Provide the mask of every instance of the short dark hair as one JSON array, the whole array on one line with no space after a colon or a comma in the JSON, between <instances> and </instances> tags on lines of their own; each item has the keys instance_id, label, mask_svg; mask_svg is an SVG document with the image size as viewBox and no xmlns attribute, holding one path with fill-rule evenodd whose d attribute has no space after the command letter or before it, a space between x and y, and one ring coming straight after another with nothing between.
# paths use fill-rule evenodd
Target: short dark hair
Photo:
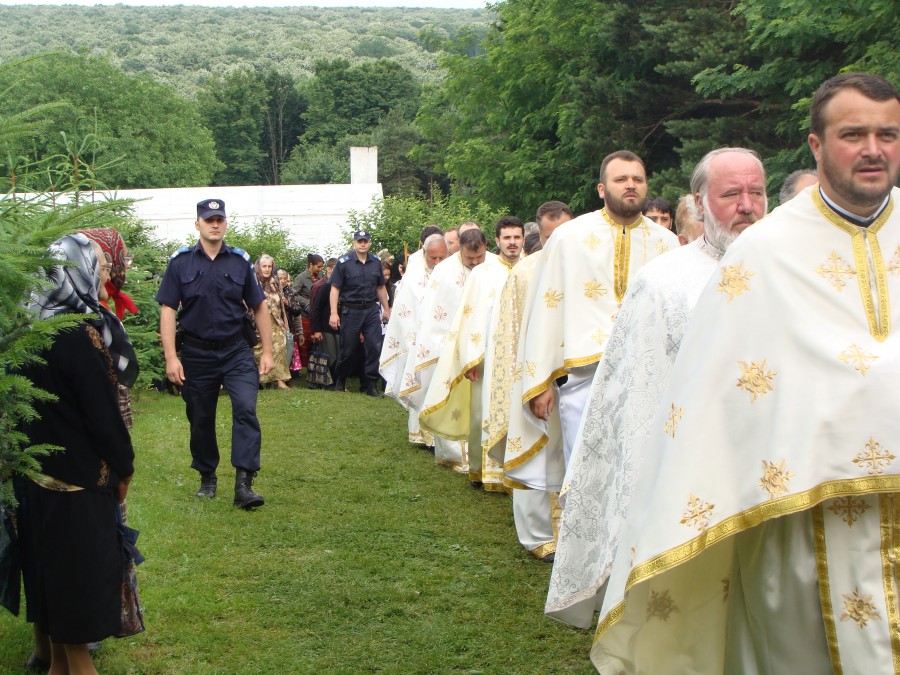
<instances>
[{"instance_id":1,"label":"short dark hair","mask_svg":"<svg viewBox=\"0 0 900 675\"><path fill-rule=\"evenodd\" d=\"M900 93L889 81L882 77L868 73L846 73L831 78L822 83L815 93L810 108L810 131L818 136L823 135L825 127L824 110L826 105L836 94L845 89L854 89L870 99L877 101L886 101L892 99L900 101Z\"/></svg>"},{"instance_id":2,"label":"short dark hair","mask_svg":"<svg viewBox=\"0 0 900 675\"><path fill-rule=\"evenodd\" d=\"M605 174L608 164L615 159L620 159L631 162L639 162L646 172L646 168L643 162L639 156L632 152L627 150L620 150L609 154L602 160L599 175L599 183L605 183Z\"/></svg>"},{"instance_id":3,"label":"short dark hair","mask_svg":"<svg viewBox=\"0 0 900 675\"><path fill-rule=\"evenodd\" d=\"M441 228L436 225L432 224L423 228L420 234L420 244L424 244L425 240L432 234L442 234Z\"/></svg>"},{"instance_id":4,"label":"short dark hair","mask_svg":"<svg viewBox=\"0 0 900 675\"><path fill-rule=\"evenodd\" d=\"M665 199L661 197L652 197L647 200L644 207L643 212L645 215L649 210L654 209L664 213L668 213L670 216L674 216L671 204Z\"/></svg>"},{"instance_id":5,"label":"short dark hair","mask_svg":"<svg viewBox=\"0 0 900 675\"><path fill-rule=\"evenodd\" d=\"M326 267L335 267L338 261L337 258L332 257L328 259L326 263Z\"/></svg>"},{"instance_id":6,"label":"short dark hair","mask_svg":"<svg viewBox=\"0 0 900 675\"><path fill-rule=\"evenodd\" d=\"M475 251L487 246L487 240L483 232L478 228L472 228L465 231L459 235L459 242L460 248L466 248Z\"/></svg>"},{"instance_id":7,"label":"short dark hair","mask_svg":"<svg viewBox=\"0 0 900 675\"><path fill-rule=\"evenodd\" d=\"M505 215L498 220L495 227L495 237L499 238L503 229L510 228L519 228L524 238L524 224L522 220L515 216L511 215Z\"/></svg>"},{"instance_id":8,"label":"short dark hair","mask_svg":"<svg viewBox=\"0 0 900 675\"><path fill-rule=\"evenodd\" d=\"M526 255L530 255L533 253L542 249L542 245L539 232L533 232L524 237L524 251Z\"/></svg>"},{"instance_id":9,"label":"short dark hair","mask_svg":"<svg viewBox=\"0 0 900 675\"><path fill-rule=\"evenodd\" d=\"M307 259L308 266L324 262L324 258L320 255L315 253L310 253L312 254L308 254Z\"/></svg>"},{"instance_id":10,"label":"short dark hair","mask_svg":"<svg viewBox=\"0 0 900 675\"><path fill-rule=\"evenodd\" d=\"M543 217L548 216L554 219L558 219L562 214L566 214L571 218L575 218L574 214L570 208L566 203L559 201L548 201L539 206L536 213L536 220L539 224Z\"/></svg>"}]
</instances>

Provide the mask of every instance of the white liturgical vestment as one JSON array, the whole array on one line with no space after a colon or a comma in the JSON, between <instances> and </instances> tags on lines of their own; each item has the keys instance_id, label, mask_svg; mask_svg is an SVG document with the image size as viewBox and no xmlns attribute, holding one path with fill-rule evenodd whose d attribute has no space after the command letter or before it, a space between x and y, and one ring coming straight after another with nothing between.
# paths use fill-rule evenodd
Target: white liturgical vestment
<instances>
[{"instance_id":1,"label":"white liturgical vestment","mask_svg":"<svg viewBox=\"0 0 900 675\"><path fill-rule=\"evenodd\" d=\"M900 415L896 414L900 373L900 320L900 190L893 188L891 202L868 228L857 227L830 210L814 185L742 234L729 249L699 299L649 430L642 464L608 581L591 656L601 673L759 673L792 672L895 673L900 660L900 608L897 601L896 561L900 552Z\"/></svg>"}]
</instances>

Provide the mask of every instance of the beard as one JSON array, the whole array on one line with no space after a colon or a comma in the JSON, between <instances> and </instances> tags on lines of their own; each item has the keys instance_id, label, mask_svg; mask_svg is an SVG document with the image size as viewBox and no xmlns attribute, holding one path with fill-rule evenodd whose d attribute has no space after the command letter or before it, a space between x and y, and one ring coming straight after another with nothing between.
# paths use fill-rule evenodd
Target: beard
<instances>
[{"instance_id":1,"label":"beard","mask_svg":"<svg viewBox=\"0 0 900 675\"><path fill-rule=\"evenodd\" d=\"M728 248L737 238L745 228L739 230L735 229L738 224L745 223L751 225L759 219L751 214L737 217L727 225L715 217L709 207L707 195L703 195L702 202L704 214L704 235L707 241L720 251L725 252ZM762 212L767 212L767 203Z\"/></svg>"},{"instance_id":2,"label":"beard","mask_svg":"<svg viewBox=\"0 0 900 675\"><path fill-rule=\"evenodd\" d=\"M642 212L645 200L639 198L633 205L607 192L604 201L607 211L613 213L622 218L634 218Z\"/></svg>"},{"instance_id":3,"label":"beard","mask_svg":"<svg viewBox=\"0 0 900 675\"><path fill-rule=\"evenodd\" d=\"M860 206L874 209L882 204L897 181L898 176L896 170L892 173L886 159L858 163L853 169L858 169L868 166L879 166L884 169L887 180L886 185L867 185L854 183L852 171L849 175L842 175L841 171L824 152L823 152L819 169L826 179L829 186L840 196L850 203Z\"/></svg>"}]
</instances>

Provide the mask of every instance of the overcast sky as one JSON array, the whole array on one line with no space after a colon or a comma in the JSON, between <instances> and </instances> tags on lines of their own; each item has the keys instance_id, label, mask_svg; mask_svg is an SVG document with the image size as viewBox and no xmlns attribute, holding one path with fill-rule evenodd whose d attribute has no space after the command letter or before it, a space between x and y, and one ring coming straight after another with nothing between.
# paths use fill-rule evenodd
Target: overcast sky
<instances>
[{"instance_id":1,"label":"overcast sky","mask_svg":"<svg viewBox=\"0 0 900 675\"><path fill-rule=\"evenodd\" d=\"M295 0L0 0L0 5L85 5L89 6L122 4L132 6L184 5L195 6L232 7L282 7L291 6L342 7L422 7L479 9L485 7L485 0L319 0L308 2L299 2Z\"/></svg>"}]
</instances>

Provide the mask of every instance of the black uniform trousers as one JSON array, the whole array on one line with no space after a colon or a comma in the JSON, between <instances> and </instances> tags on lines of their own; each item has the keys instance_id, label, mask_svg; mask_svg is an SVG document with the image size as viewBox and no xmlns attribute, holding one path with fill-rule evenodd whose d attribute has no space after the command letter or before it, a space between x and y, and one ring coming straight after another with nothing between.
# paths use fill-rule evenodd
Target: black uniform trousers
<instances>
[{"instance_id":1,"label":"black uniform trousers","mask_svg":"<svg viewBox=\"0 0 900 675\"><path fill-rule=\"evenodd\" d=\"M256 472L260 467L261 429L256 412L257 397L259 386L259 373L250 347L242 340L225 348L208 350L185 344L180 354L186 378L181 389L190 426L190 448L192 456L192 467L202 474L215 473L220 457L216 434L216 410L221 385L232 401L231 461L234 467Z\"/></svg>"},{"instance_id":2,"label":"black uniform trousers","mask_svg":"<svg viewBox=\"0 0 900 675\"><path fill-rule=\"evenodd\" d=\"M358 309L342 306L340 312L340 354L336 369L337 379L345 379L353 374L355 360L354 356L360 348L364 348L364 377L368 386L376 386L380 376L378 368L383 339L380 316L378 305L373 303L371 307ZM359 338L361 332L365 338L361 346Z\"/></svg>"}]
</instances>

